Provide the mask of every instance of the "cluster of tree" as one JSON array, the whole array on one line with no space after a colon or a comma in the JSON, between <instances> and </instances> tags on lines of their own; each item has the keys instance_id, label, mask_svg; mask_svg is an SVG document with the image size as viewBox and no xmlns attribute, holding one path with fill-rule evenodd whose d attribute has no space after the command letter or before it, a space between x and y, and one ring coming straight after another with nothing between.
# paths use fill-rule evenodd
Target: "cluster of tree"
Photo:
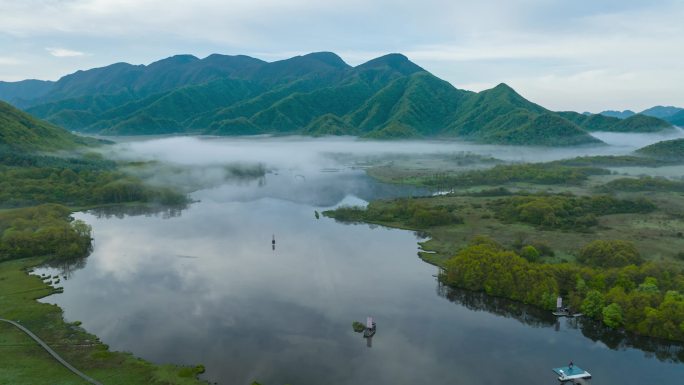
<instances>
[{"instance_id":1,"label":"cluster of tree","mask_svg":"<svg viewBox=\"0 0 684 385\"><path fill-rule=\"evenodd\" d=\"M73 206L118 203L135 202L158 202L164 204L178 204L186 202L186 197L167 188L149 186L144 184L141 180L115 170L101 169L94 169L87 167L73 169L65 166L25 167L14 167L0 166L0 207L20 207L46 203L59 203Z\"/></svg>"},{"instance_id":2,"label":"cluster of tree","mask_svg":"<svg viewBox=\"0 0 684 385\"><path fill-rule=\"evenodd\" d=\"M424 184L428 186L443 188L449 188L488 185L499 185L518 182L548 185L563 185L568 184L575 185L587 180L589 176L610 174L609 170L593 167L573 167L551 163L534 163L528 164L497 165L492 168L481 170L472 170L457 174L451 174L447 173L437 174L425 179Z\"/></svg>"},{"instance_id":3,"label":"cluster of tree","mask_svg":"<svg viewBox=\"0 0 684 385\"><path fill-rule=\"evenodd\" d=\"M354 222L368 222L395 223L400 222L409 226L417 228L423 228L453 224L459 224L463 223L463 219L456 212L457 208L455 207L440 205L430 205L423 202L408 198L409 199L399 199L391 201L375 201L370 203L367 208L359 207L341 207L331 211L325 211L323 214L341 221Z\"/></svg>"},{"instance_id":4,"label":"cluster of tree","mask_svg":"<svg viewBox=\"0 0 684 385\"><path fill-rule=\"evenodd\" d=\"M655 177L645 176L638 178L624 178L616 179L600 186L600 190L605 192L628 191L665 191L680 192L684 191L684 182L660 177Z\"/></svg>"},{"instance_id":5,"label":"cluster of tree","mask_svg":"<svg viewBox=\"0 0 684 385\"><path fill-rule=\"evenodd\" d=\"M91 251L91 227L80 220L73 220L70 216L71 210L67 207L54 204L45 204L36 207L0 211L0 261L37 256L49 256L55 259L65 259L86 257Z\"/></svg>"},{"instance_id":6,"label":"cluster of tree","mask_svg":"<svg viewBox=\"0 0 684 385\"><path fill-rule=\"evenodd\" d=\"M447 284L475 291L483 291L490 295L503 297L548 308L552 307L559 289L554 277L546 273L542 265L532 263L512 251L508 251L492 240L484 237L476 237L471 244L446 262L444 268L443 281Z\"/></svg>"},{"instance_id":7,"label":"cluster of tree","mask_svg":"<svg viewBox=\"0 0 684 385\"><path fill-rule=\"evenodd\" d=\"M595 266L586 266L571 263L553 264L533 263L487 238L478 237L471 244L445 263L441 280L449 285L516 300L548 309L554 308L556 296L561 295L568 299L571 306L613 328L621 328L648 336L684 341L684 271L679 267L660 262L641 263L641 258L629 242L621 241L594 241L581 249L579 261L590 261Z\"/></svg>"},{"instance_id":8,"label":"cluster of tree","mask_svg":"<svg viewBox=\"0 0 684 385\"><path fill-rule=\"evenodd\" d=\"M597 216L624 213L645 213L653 210L657 207L648 200L641 198L633 200L619 199L608 195L586 196L575 196L571 194L533 194L508 197L499 199L490 203L490 208L494 211L497 218L503 221L512 222L523 222L544 228L557 229L568 229L584 231L597 224Z\"/></svg>"},{"instance_id":9,"label":"cluster of tree","mask_svg":"<svg viewBox=\"0 0 684 385\"><path fill-rule=\"evenodd\" d=\"M113 170L117 164L113 161L105 159L100 155L96 153L87 153L82 156L74 157L63 157L47 155L41 155L29 152L12 150L5 146L0 146L0 164L5 166L24 167L55 168L63 169L68 168L78 172L82 170Z\"/></svg>"},{"instance_id":10,"label":"cluster of tree","mask_svg":"<svg viewBox=\"0 0 684 385\"><path fill-rule=\"evenodd\" d=\"M642 156L626 155L598 155L594 156L585 156L568 159L564 159L551 162L553 164L578 167L627 167L631 166L652 167L656 167L679 163L673 161L651 158Z\"/></svg>"}]
</instances>

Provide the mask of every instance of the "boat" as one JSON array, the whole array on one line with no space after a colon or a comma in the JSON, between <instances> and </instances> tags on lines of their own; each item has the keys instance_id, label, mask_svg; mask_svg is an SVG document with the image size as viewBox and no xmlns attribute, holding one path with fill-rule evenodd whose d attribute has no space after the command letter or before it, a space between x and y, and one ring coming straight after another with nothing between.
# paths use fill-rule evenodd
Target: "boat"
<instances>
[{"instance_id":1,"label":"boat","mask_svg":"<svg viewBox=\"0 0 684 385\"><path fill-rule=\"evenodd\" d=\"M552 371L558 375L558 381L562 383L568 382L577 383L587 383L583 380L591 378L591 374L585 370L571 363L569 366L561 367L557 368L553 368Z\"/></svg>"}]
</instances>

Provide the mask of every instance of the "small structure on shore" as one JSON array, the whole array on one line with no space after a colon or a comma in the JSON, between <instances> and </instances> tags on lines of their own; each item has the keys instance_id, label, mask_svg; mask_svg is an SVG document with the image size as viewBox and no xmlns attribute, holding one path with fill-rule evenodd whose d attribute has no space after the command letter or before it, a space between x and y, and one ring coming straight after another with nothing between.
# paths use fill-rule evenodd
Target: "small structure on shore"
<instances>
[{"instance_id":1,"label":"small structure on shore","mask_svg":"<svg viewBox=\"0 0 684 385\"><path fill-rule=\"evenodd\" d=\"M556 311L552 312L553 315L557 317L578 317L584 315L581 313L574 313L571 309L567 307L563 307L563 301L561 296L557 297L557 302Z\"/></svg>"},{"instance_id":2,"label":"small structure on shore","mask_svg":"<svg viewBox=\"0 0 684 385\"><path fill-rule=\"evenodd\" d=\"M585 379L591 379L591 374L583 369L575 365L571 362L569 366L561 367L552 369L554 373L558 374L558 379L560 383L570 382L574 384L586 384Z\"/></svg>"}]
</instances>

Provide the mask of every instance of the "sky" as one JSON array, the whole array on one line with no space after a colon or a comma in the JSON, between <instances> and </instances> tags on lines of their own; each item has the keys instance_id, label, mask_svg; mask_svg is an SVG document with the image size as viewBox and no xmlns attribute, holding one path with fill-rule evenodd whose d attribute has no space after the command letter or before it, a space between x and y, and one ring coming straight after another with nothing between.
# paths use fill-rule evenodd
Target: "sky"
<instances>
[{"instance_id":1,"label":"sky","mask_svg":"<svg viewBox=\"0 0 684 385\"><path fill-rule=\"evenodd\" d=\"M76 71L121 62L144 65L175 54L192 54L201 58L213 53L244 54L271 61L318 51L334 51L352 66L381 55L394 52L403 53L417 64L458 88L481 91L504 81L527 98L552 110L599 111L610 109L639 111L654 105L684 105L684 0L413 0L110 0L0 0L0 81L15 81L30 78L52 80Z\"/></svg>"}]
</instances>

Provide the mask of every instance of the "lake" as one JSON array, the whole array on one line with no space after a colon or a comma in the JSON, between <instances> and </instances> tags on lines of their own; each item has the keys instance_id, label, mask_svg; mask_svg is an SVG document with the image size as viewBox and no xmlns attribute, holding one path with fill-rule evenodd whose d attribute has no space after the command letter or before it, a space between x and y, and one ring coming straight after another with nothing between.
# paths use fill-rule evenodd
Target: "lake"
<instances>
[{"instance_id":1,"label":"lake","mask_svg":"<svg viewBox=\"0 0 684 385\"><path fill-rule=\"evenodd\" d=\"M351 139L255 138L175 138L135 140L119 144L110 155L131 160L148 160L174 164L179 184L192 191L193 202L187 208L149 211L126 208L88 211L74 215L93 226L94 251L88 258L70 266L37 269L36 273L65 274L64 292L44 299L63 308L67 321L81 320L84 328L116 350L129 351L154 363L204 364L207 370L203 378L221 384L248 384L256 380L265 385L362 384L551 384L557 382L550 369L572 361L591 372L596 384L680 384L684 375L684 349L679 345L621 335L588 321L561 319L520 304L441 286L436 280L437 268L417 258L419 236L412 232L362 224L348 225L314 214L341 204L361 204L377 198L425 194L422 190L382 184L370 179L357 164L341 162L333 153L350 154L358 159L380 153L474 152L506 159L556 158L593 153L626 153L635 147L621 145L555 151L517 147L479 146L455 142L391 143L364 142ZM364 321L368 315L375 318L378 330L370 345L351 328L352 321ZM265 175L236 177L225 169L262 163ZM168 183L175 173L159 172L157 181Z\"/></svg>"}]
</instances>

